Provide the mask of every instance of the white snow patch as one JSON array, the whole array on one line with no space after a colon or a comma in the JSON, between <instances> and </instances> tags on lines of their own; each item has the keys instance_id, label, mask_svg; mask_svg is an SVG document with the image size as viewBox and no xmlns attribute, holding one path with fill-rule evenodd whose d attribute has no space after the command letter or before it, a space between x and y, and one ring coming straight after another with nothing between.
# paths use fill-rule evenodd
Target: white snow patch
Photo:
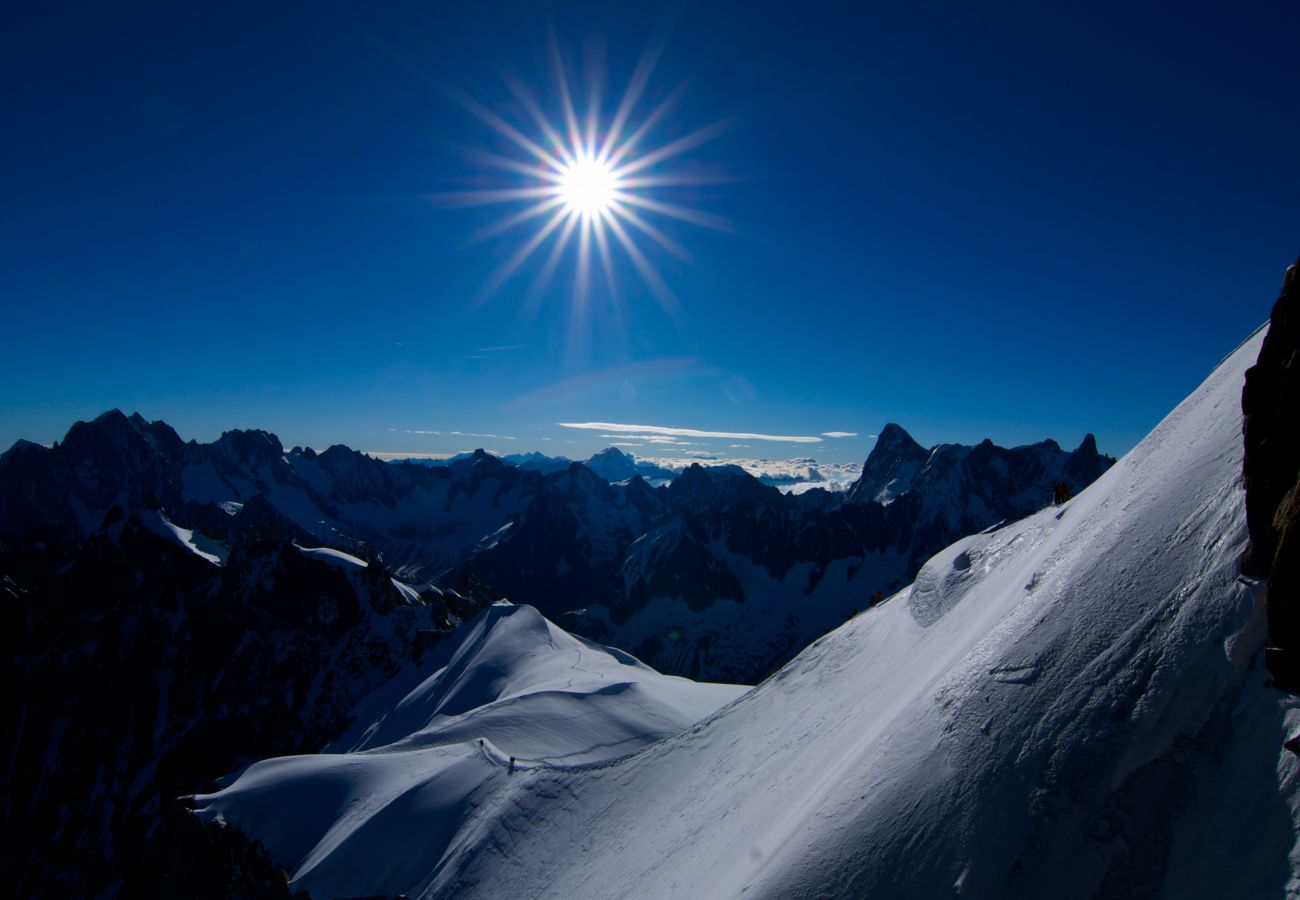
<instances>
[{"instance_id":1,"label":"white snow patch","mask_svg":"<svg viewBox=\"0 0 1300 900\"><path fill-rule=\"evenodd\" d=\"M161 510L151 510L141 514L141 522L151 531L177 543L204 559L216 565L224 565L229 554L229 547L194 530L182 528L169 520Z\"/></svg>"},{"instance_id":2,"label":"white snow patch","mask_svg":"<svg viewBox=\"0 0 1300 900\"><path fill-rule=\"evenodd\" d=\"M368 567L368 563L361 559L341 551L329 547L308 548L295 544L296 549L306 556L335 566L347 569L364 568Z\"/></svg>"}]
</instances>

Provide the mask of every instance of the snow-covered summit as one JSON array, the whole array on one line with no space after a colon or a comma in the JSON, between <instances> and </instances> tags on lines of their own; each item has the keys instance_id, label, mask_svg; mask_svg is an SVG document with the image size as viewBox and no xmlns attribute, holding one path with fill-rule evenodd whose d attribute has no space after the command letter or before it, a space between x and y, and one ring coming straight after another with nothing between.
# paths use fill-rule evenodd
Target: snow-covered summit
<instances>
[{"instance_id":1,"label":"snow-covered summit","mask_svg":"<svg viewBox=\"0 0 1300 900\"><path fill-rule=\"evenodd\" d=\"M363 750L384 747L394 750L484 739L521 760L575 763L610 758L687 727L748 690L744 686L705 684L659 674L626 653L577 638L557 627L531 606L494 602L440 645L423 671L429 673L394 705L377 713L359 735L347 736L331 745L334 749Z\"/></svg>"},{"instance_id":2,"label":"snow-covered summit","mask_svg":"<svg viewBox=\"0 0 1300 900\"><path fill-rule=\"evenodd\" d=\"M702 684L654 672L628 655L568 635L529 606L494 603L442 644L413 687L406 678L374 696L358 710L368 718L329 748L354 752L292 757L255 764L219 794L197 798L201 817L263 823L258 836L316 897L392 894L391 885L419 883L442 859L452 859L463 836L458 828L475 807L506 803L527 772L576 770L609 764L654 741L680 732L750 690L740 685Z\"/></svg>"},{"instance_id":3,"label":"snow-covered summit","mask_svg":"<svg viewBox=\"0 0 1300 900\"><path fill-rule=\"evenodd\" d=\"M610 447L596 453L582 464L606 480L612 482L624 481L639 476L649 481L660 483L674 478L679 473L645 460L640 460L616 447Z\"/></svg>"}]
</instances>

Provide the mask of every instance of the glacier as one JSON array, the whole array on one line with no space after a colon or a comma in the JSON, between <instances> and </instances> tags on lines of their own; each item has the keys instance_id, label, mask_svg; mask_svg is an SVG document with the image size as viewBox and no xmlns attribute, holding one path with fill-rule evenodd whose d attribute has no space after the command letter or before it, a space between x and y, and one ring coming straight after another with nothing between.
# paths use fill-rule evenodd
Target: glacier
<instances>
[{"instance_id":1,"label":"glacier","mask_svg":"<svg viewBox=\"0 0 1300 900\"><path fill-rule=\"evenodd\" d=\"M1269 687L1262 661L1265 632L1262 584L1239 574L1246 543L1240 401L1244 372L1258 355L1263 329L1239 347L1141 443L1077 497L1017 522L960 540L926 562L913 584L818 640L753 690L671 682L619 654L570 637L526 607L494 608L460 634L420 685L394 684L371 700L369 723L322 754L259 762L198 801L198 816L233 823L259 839L312 897L382 894L416 897L746 897L994 898L1279 897L1300 894L1298 759L1282 743L1300 727L1297 699ZM515 624L500 656L479 657L468 648L490 645L492 612ZM691 721L663 737L645 724L648 707Z\"/></svg>"}]
</instances>

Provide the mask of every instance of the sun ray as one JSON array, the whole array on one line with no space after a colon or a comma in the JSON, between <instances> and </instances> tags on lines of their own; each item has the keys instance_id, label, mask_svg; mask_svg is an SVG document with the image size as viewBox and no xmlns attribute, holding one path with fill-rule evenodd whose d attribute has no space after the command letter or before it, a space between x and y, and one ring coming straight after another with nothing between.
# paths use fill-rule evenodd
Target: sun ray
<instances>
[{"instance_id":1,"label":"sun ray","mask_svg":"<svg viewBox=\"0 0 1300 900\"><path fill-rule=\"evenodd\" d=\"M590 278L590 258L591 236L593 225L592 216L582 216L579 227L578 251L575 267L575 292L574 296L575 304L585 305L588 294Z\"/></svg>"},{"instance_id":2,"label":"sun ray","mask_svg":"<svg viewBox=\"0 0 1300 900\"><path fill-rule=\"evenodd\" d=\"M665 234L658 227L647 221L628 205L622 204L614 204L610 211L644 234L672 255L685 262L689 262L691 257L684 247Z\"/></svg>"},{"instance_id":3,"label":"sun ray","mask_svg":"<svg viewBox=\"0 0 1300 900\"><path fill-rule=\"evenodd\" d=\"M554 182L558 181L559 175L557 171L545 165L525 160L514 159L475 148L462 148L461 152L469 159L503 171L516 173L540 180Z\"/></svg>"},{"instance_id":4,"label":"sun ray","mask_svg":"<svg viewBox=\"0 0 1300 900\"><path fill-rule=\"evenodd\" d=\"M536 200L543 201L558 196L559 189L553 186L458 192L448 192L425 194L426 199L437 205L451 208L484 206L523 200Z\"/></svg>"},{"instance_id":5,"label":"sun ray","mask_svg":"<svg viewBox=\"0 0 1300 900\"><path fill-rule=\"evenodd\" d=\"M680 319L680 303L678 299L617 220L611 217L608 224L615 237L623 247L637 270L660 304L661 308L676 320Z\"/></svg>"},{"instance_id":6,"label":"sun ray","mask_svg":"<svg viewBox=\"0 0 1300 900\"><path fill-rule=\"evenodd\" d=\"M592 47L588 54L587 90L588 96L587 112L585 121L584 146L585 153L589 156L595 158L597 145L597 133L599 121L604 66L603 49Z\"/></svg>"},{"instance_id":7,"label":"sun ray","mask_svg":"<svg viewBox=\"0 0 1300 900\"><path fill-rule=\"evenodd\" d=\"M735 181L734 176L705 172L669 173L655 175L644 175L632 177L619 177L619 184L622 189L642 189L652 187L668 187L723 184Z\"/></svg>"},{"instance_id":8,"label":"sun ray","mask_svg":"<svg viewBox=\"0 0 1300 900\"><path fill-rule=\"evenodd\" d=\"M628 137L622 144L611 150L606 161L610 166L616 166L624 158L633 151L646 134L650 132L679 99L685 88L684 82L660 102L654 109Z\"/></svg>"},{"instance_id":9,"label":"sun ray","mask_svg":"<svg viewBox=\"0 0 1300 900\"><path fill-rule=\"evenodd\" d=\"M619 294L613 266L613 261L610 251L606 229L598 226L595 230L596 243L607 287L613 299L617 300ZM601 214L602 218L609 217L616 213L612 208Z\"/></svg>"},{"instance_id":10,"label":"sun ray","mask_svg":"<svg viewBox=\"0 0 1300 900\"><path fill-rule=\"evenodd\" d=\"M563 198L555 197L538 204L530 206L515 214L472 232L466 242L466 246L474 244L506 232L525 222L529 221L555 209L563 204Z\"/></svg>"},{"instance_id":11,"label":"sun ray","mask_svg":"<svg viewBox=\"0 0 1300 900\"><path fill-rule=\"evenodd\" d=\"M570 150L576 155L582 149L581 134L579 128L576 111L572 98L567 78L566 70L555 35L552 33L550 42L552 63L566 128Z\"/></svg>"},{"instance_id":12,"label":"sun ray","mask_svg":"<svg viewBox=\"0 0 1300 900\"><path fill-rule=\"evenodd\" d=\"M643 93L663 48L663 41L656 41L651 44L642 55L619 104L597 157L608 161L611 150L617 143L630 114Z\"/></svg>"},{"instance_id":13,"label":"sun ray","mask_svg":"<svg viewBox=\"0 0 1300 900\"><path fill-rule=\"evenodd\" d=\"M620 178L657 164L710 141L725 131L730 124L729 120L723 120L699 129L686 136L661 147L651 152L642 155L615 169L615 172Z\"/></svg>"},{"instance_id":14,"label":"sun ray","mask_svg":"<svg viewBox=\"0 0 1300 900\"><path fill-rule=\"evenodd\" d=\"M561 223L569 214L567 210L561 209L526 243L517 250L504 265L495 272L484 291L484 297L496 292Z\"/></svg>"},{"instance_id":15,"label":"sun ray","mask_svg":"<svg viewBox=\"0 0 1300 900\"><path fill-rule=\"evenodd\" d=\"M579 220L578 216L569 213L563 230L553 245L542 268L530 288L530 295L539 299L549 285L558 267L560 260L577 225Z\"/></svg>"},{"instance_id":16,"label":"sun ray","mask_svg":"<svg viewBox=\"0 0 1300 900\"><path fill-rule=\"evenodd\" d=\"M570 164L572 160L563 138L545 115L535 96L513 78L507 78L506 82L508 89L529 115L550 144L553 152L564 165Z\"/></svg>"},{"instance_id":17,"label":"sun ray","mask_svg":"<svg viewBox=\"0 0 1300 900\"><path fill-rule=\"evenodd\" d=\"M616 201L634 206L672 218L716 230L730 232L732 228L731 224L724 218L700 212L675 204L667 203L624 191L616 191L614 197Z\"/></svg>"},{"instance_id":18,"label":"sun ray","mask_svg":"<svg viewBox=\"0 0 1300 900\"><path fill-rule=\"evenodd\" d=\"M534 141L530 139L495 113L465 95L457 93L455 98L470 112L499 134L515 143L541 161L557 170L562 168L562 163Z\"/></svg>"}]
</instances>

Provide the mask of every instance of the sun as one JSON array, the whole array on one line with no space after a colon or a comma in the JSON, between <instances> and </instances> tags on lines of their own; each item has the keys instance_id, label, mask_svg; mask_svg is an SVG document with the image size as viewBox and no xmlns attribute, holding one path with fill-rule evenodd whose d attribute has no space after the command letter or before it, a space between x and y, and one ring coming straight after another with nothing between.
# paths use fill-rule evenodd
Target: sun
<instances>
[{"instance_id":1,"label":"sun","mask_svg":"<svg viewBox=\"0 0 1300 900\"><path fill-rule=\"evenodd\" d=\"M552 41L550 54L555 86L552 108L558 107L559 117L549 117L540 98L521 83L507 79L518 120L511 120L464 95L455 95L465 108L520 152L509 155L470 150L471 158L512 178L499 187L439 195L433 198L454 206L515 205L522 207L471 235L471 242L522 231L527 223L534 226L488 280L479 301L496 292L535 254L544 257L529 295L540 299L569 248L574 248L574 304L585 304L593 268L598 264L612 297L617 300L616 265L619 255L629 262L667 313L676 315L677 301L660 273L661 265L645 252L652 245L683 261L690 257L664 227L664 220L729 231L730 223L674 200L672 191L727 180L701 170L673 171L664 166L721 134L728 124L720 121L661 143L649 143L680 97L681 89L666 93L657 105L640 115L637 110L663 46L651 47L641 59L611 117L601 105L602 85L594 78L587 86L585 109L576 101L558 46Z\"/></svg>"},{"instance_id":2,"label":"sun","mask_svg":"<svg viewBox=\"0 0 1300 900\"><path fill-rule=\"evenodd\" d=\"M562 200L566 209L586 219L599 218L609 211L617 196L619 180L613 168L605 161L586 155L581 155L563 168L559 175L558 195Z\"/></svg>"}]
</instances>

